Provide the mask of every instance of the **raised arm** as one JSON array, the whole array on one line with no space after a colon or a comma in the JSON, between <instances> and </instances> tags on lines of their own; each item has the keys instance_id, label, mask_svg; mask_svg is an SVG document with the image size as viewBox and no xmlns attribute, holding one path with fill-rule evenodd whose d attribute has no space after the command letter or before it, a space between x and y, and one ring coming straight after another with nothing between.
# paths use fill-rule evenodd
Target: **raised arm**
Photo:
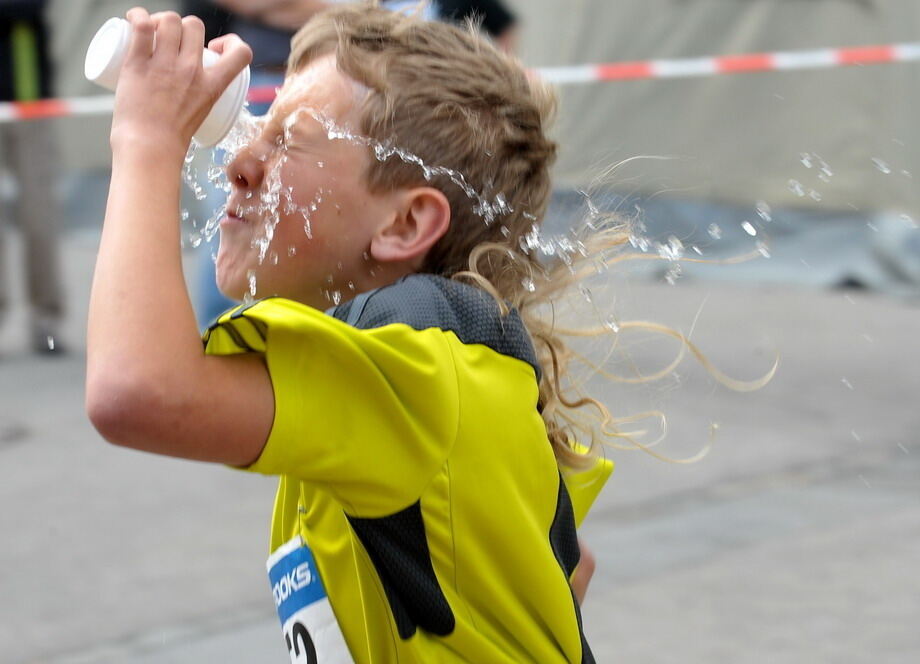
<instances>
[{"instance_id":1,"label":"raised arm","mask_svg":"<svg viewBox=\"0 0 920 664\"><path fill-rule=\"evenodd\" d=\"M111 136L113 155L112 179L91 294L88 326L86 404L90 419L103 436L113 443L161 454L241 465L256 459L271 428L274 401L266 369L258 356L219 358L205 356L182 273L179 216L180 173L190 138L222 91L251 58L250 49L237 38L225 38L217 48L223 52L220 60L206 71L201 64L204 28L199 20L166 13L149 16L145 10L135 8L128 13L134 36L119 80Z\"/></svg>"}]
</instances>

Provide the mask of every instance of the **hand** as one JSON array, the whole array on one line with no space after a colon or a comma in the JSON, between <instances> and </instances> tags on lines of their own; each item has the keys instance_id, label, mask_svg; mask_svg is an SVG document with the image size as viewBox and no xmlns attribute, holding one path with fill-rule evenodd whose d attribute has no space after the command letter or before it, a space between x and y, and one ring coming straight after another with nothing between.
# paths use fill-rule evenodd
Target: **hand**
<instances>
[{"instance_id":1,"label":"hand","mask_svg":"<svg viewBox=\"0 0 920 664\"><path fill-rule=\"evenodd\" d=\"M145 9L135 8L126 13L133 30L132 39L119 77L111 135L113 153L127 148L133 151L144 147L181 158L187 150L191 138L223 91L252 58L251 48L234 35L224 36L219 46L220 59L206 69L202 65L204 26L197 17L180 18L174 11L149 15Z\"/></svg>"}]
</instances>

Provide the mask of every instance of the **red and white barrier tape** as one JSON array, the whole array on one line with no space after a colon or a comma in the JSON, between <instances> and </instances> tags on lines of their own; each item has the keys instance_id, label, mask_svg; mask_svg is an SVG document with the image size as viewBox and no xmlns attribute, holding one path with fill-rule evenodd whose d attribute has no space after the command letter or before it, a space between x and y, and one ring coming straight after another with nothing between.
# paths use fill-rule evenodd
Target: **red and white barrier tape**
<instances>
[{"instance_id":1,"label":"red and white barrier tape","mask_svg":"<svg viewBox=\"0 0 920 664\"><path fill-rule=\"evenodd\" d=\"M920 42L844 48L746 54L729 56L654 60L540 68L534 69L538 76L550 84L569 84L612 81L698 77L727 74L831 68L916 61L920 60ZM93 96L23 102L0 102L0 124L31 119L110 114L114 105L114 96ZM275 87L251 87L248 98L251 102L268 103L275 97Z\"/></svg>"}]
</instances>

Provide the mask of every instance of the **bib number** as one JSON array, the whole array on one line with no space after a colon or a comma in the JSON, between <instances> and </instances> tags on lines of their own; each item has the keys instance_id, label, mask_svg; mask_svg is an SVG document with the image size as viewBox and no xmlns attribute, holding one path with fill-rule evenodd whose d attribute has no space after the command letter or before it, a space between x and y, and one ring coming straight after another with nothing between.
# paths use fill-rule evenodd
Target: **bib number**
<instances>
[{"instance_id":1,"label":"bib number","mask_svg":"<svg viewBox=\"0 0 920 664\"><path fill-rule=\"evenodd\" d=\"M287 647L293 664L354 664L330 604L312 554L302 538L298 535L272 553L267 562L269 579Z\"/></svg>"}]
</instances>

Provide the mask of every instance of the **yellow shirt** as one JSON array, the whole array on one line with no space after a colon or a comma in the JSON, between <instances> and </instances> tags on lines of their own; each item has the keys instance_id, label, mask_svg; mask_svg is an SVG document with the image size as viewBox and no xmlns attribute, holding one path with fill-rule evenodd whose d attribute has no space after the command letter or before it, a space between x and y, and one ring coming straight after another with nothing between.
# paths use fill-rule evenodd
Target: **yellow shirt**
<instances>
[{"instance_id":1,"label":"yellow shirt","mask_svg":"<svg viewBox=\"0 0 920 664\"><path fill-rule=\"evenodd\" d=\"M327 314L278 297L226 312L204 336L208 354L264 353L275 392L275 417L268 443L250 471L281 476L270 533L273 552L300 535L309 547L352 659L360 663L508 662L593 662L581 629L581 618L568 581L579 557L575 529L613 467L602 459L589 472L562 480L538 410L538 369L529 336L515 311L502 318L494 301L476 288L428 275L414 275L383 289L365 294Z\"/></svg>"}]
</instances>

